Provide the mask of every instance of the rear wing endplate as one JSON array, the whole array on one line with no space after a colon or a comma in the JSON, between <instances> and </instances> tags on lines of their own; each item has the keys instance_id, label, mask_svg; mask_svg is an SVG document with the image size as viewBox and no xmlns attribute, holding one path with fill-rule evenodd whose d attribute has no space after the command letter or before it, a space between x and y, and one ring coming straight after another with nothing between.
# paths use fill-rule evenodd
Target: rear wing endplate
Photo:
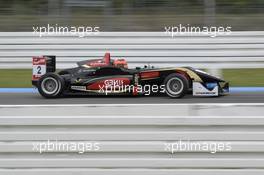
<instances>
[{"instance_id":1,"label":"rear wing endplate","mask_svg":"<svg viewBox=\"0 0 264 175\"><path fill-rule=\"evenodd\" d=\"M49 72L55 72L56 70L56 56L44 55L45 56L33 57L32 60L32 66L33 64L32 71L32 81L38 81L39 78L45 74Z\"/></svg>"}]
</instances>

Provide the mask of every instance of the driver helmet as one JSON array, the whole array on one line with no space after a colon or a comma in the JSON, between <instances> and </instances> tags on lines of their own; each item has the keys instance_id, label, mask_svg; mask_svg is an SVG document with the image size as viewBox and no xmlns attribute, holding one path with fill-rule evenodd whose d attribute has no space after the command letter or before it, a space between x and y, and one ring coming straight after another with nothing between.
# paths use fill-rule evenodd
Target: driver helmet
<instances>
[{"instance_id":1,"label":"driver helmet","mask_svg":"<svg viewBox=\"0 0 264 175\"><path fill-rule=\"evenodd\" d=\"M113 64L115 67L128 68L128 67L127 63L125 59L115 59L113 63Z\"/></svg>"}]
</instances>

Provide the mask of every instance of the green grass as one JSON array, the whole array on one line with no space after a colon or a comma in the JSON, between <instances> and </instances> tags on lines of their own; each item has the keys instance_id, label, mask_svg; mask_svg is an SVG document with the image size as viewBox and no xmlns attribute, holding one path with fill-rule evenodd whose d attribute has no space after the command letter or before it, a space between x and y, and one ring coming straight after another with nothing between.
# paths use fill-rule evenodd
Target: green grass
<instances>
[{"instance_id":1,"label":"green grass","mask_svg":"<svg viewBox=\"0 0 264 175\"><path fill-rule=\"evenodd\" d=\"M264 68L262 69L227 69L223 70L223 75L224 79L230 82L230 86L263 86L264 88ZM32 71L30 70L18 69L20 70L15 70L7 69L9 70L1 69L0 70L0 88L13 87L32 87L31 82L31 77Z\"/></svg>"},{"instance_id":2,"label":"green grass","mask_svg":"<svg viewBox=\"0 0 264 175\"><path fill-rule=\"evenodd\" d=\"M4 88L9 87L32 87L31 82L32 74L32 70L18 69L19 70L10 69L6 70L4 69L0 69L0 87Z\"/></svg>"},{"instance_id":3,"label":"green grass","mask_svg":"<svg viewBox=\"0 0 264 175\"><path fill-rule=\"evenodd\" d=\"M231 87L232 86L253 86L257 87L261 86L264 87L264 68L260 68L262 69L229 69L223 70L223 76L225 79L225 80L229 81Z\"/></svg>"}]
</instances>

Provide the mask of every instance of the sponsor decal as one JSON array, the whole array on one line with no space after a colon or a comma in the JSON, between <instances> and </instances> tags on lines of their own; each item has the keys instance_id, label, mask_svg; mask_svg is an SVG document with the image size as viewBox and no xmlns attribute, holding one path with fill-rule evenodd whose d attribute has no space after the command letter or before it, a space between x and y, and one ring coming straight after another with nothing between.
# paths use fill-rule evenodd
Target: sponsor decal
<instances>
[{"instance_id":1,"label":"sponsor decal","mask_svg":"<svg viewBox=\"0 0 264 175\"><path fill-rule=\"evenodd\" d=\"M72 91L73 90L86 91L86 86L71 86Z\"/></svg>"},{"instance_id":2,"label":"sponsor decal","mask_svg":"<svg viewBox=\"0 0 264 175\"><path fill-rule=\"evenodd\" d=\"M46 65L46 61L45 58L41 57L33 57L33 65Z\"/></svg>"},{"instance_id":3,"label":"sponsor decal","mask_svg":"<svg viewBox=\"0 0 264 175\"><path fill-rule=\"evenodd\" d=\"M195 92L196 95L212 95L216 94L216 92Z\"/></svg>"},{"instance_id":4,"label":"sponsor decal","mask_svg":"<svg viewBox=\"0 0 264 175\"><path fill-rule=\"evenodd\" d=\"M102 66L106 66L108 64L104 63L98 62L93 62L87 65L90 66L95 67L100 66L98 67Z\"/></svg>"},{"instance_id":5,"label":"sponsor decal","mask_svg":"<svg viewBox=\"0 0 264 175\"><path fill-rule=\"evenodd\" d=\"M116 86L120 86L124 85L124 83L123 79L109 79L104 81L104 85L107 87Z\"/></svg>"},{"instance_id":6,"label":"sponsor decal","mask_svg":"<svg viewBox=\"0 0 264 175\"><path fill-rule=\"evenodd\" d=\"M158 78L159 76L159 72L157 71L152 71L150 72L142 72L141 75L142 80L143 79Z\"/></svg>"},{"instance_id":7,"label":"sponsor decal","mask_svg":"<svg viewBox=\"0 0 264 175\"><path fill-rule=\"evenodd\" d=\"M138 85L139 81L139 77L138 74L135 74L134 79L134 84L137 85Z\"/></svg>"},{"instance_id":8,"label":"sponsor decal","mask_svg":"<svg viewBox=\"0 0 264 175\"><path fill-rule=\"evenodd\" d=\"M129 85L131 81L129 78L123 78L120 77L116 78L111 78L97 81L89 85L88 85L87 89L92 90L98 90L103 88L105 89L109 88L114 87L118 88L125 85Z\"/></svg>"}]
</instances>

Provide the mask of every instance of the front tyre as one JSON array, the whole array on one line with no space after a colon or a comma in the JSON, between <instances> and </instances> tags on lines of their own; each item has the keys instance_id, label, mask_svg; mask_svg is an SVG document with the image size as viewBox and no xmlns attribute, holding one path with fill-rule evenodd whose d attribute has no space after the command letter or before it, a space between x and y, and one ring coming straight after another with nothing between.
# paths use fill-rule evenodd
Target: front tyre
<instances>
[{"instance_id":1,"label":"front tyre","mask_svg":"<svg viewBox=\"0 0 264 175\"><path fill-rule=\"evenodd\" d=\"M48 73L44 75L43 75L38 82L38 90L41 95L46 98L57 98L61 96L63 92L64 86L64 80L62 77L55 73Z\"/></svg>"},{"instance_id":2,"label":"front tyre","mask_svg":"<svg viewBox=\"0 0 264 175\"><path fill-rule=\"evenodd\" d=\"M184 96L187 93L188 89L188 82L187 78L184 75L176 73L174 73L169 75L165 78L164 83L165 87L165 91L168 96L172 98L180 98Z\"/></svg>"}]
</instances>

